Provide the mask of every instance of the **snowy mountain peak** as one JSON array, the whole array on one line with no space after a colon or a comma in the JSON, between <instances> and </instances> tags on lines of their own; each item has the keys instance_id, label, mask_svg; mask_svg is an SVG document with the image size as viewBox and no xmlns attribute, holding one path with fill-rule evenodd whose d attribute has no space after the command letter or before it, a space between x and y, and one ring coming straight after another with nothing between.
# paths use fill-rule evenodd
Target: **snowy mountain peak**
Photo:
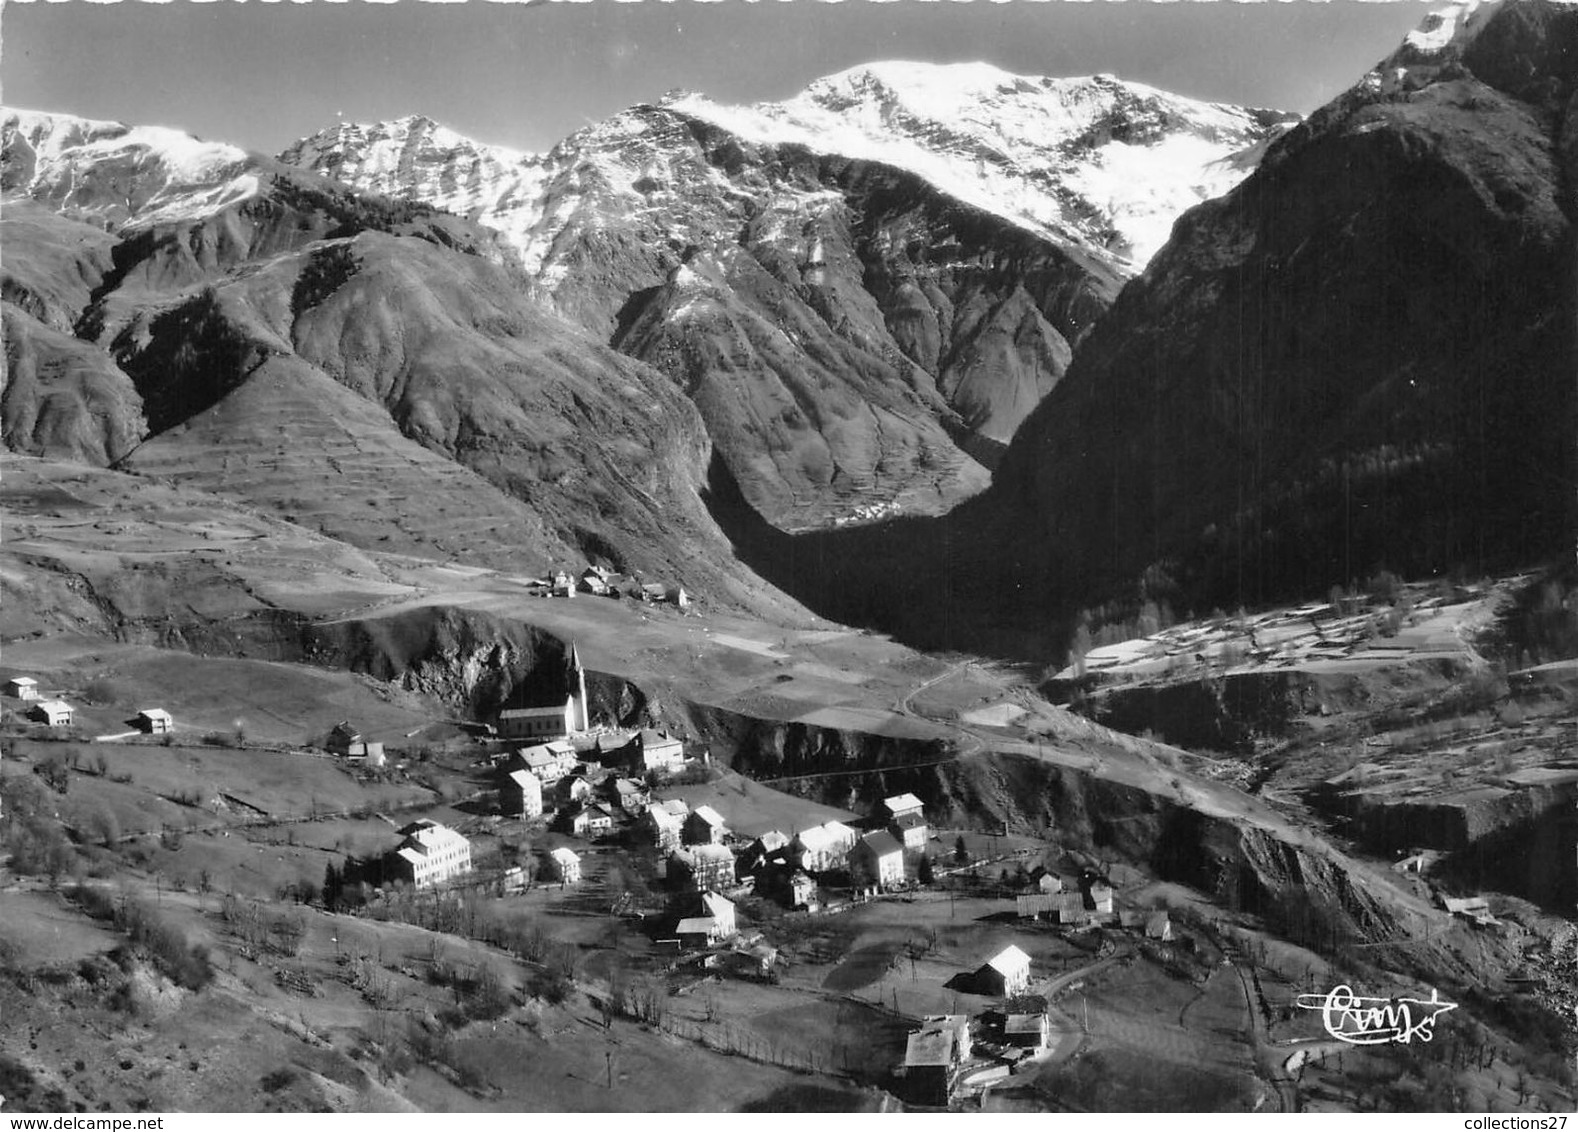
<instances>
[{"instance_id":1,"label":"snowy mountain peak","mask_svg":"<svg viewBox=\"0 0 1578 1132\"><path fill-rule=\"evenodd\" d=\"M818 80L791 100L740 107L720 105L702 96L677 98L668 107L760 144L796 144L818 152L887 163L917 173L953 196L1052 238L1078 242L1137 271L1166 239L1174 218L1195 203L1227 191L1254 166L1239 155L1264 143L1291 115L1195 101L1111 76L1056 78L1016 75L986 63L941 64L907 61L864 64Z\"/></svg>"},{"instance_id":2,"label":"snowy mountain peak","mask_svg":"<svg viewBox=\"0 0 1578 1132\"><path fill-rule=\"evenodd\" d=\"M4 142L0 184L6 192L27 194L57 209L114 226L170 220L203 214L256 193L257 184L247 152L231 145L204 141L180 130L156 126L138 126L28 110L0 110L0 142Z\"/></svg>"}]
</instances>

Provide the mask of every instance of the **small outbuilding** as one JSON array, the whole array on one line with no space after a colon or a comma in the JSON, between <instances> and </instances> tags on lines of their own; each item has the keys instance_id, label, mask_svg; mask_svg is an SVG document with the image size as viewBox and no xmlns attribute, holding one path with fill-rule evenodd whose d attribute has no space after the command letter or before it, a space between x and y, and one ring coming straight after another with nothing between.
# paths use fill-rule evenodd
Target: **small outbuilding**
<instances>
[{"instance_id":1,"label":"small outbuilding","mask_svg":"<svg viewBox=\"0 0 1578 1132\"><path fill-rule=\"evenodd\" d=\"M37 682L34 678L26 676L18 676L10 679L7 684L7 693L13 698L29 701L40 699L40 693Z\"/></svg>"},{"instance_id":2,"label":"small outbuilding","mask_svg":"<svg viewBox=\"0 0 1578 1132\"><path fill-rule=\"evenodd\" d=\"M170 714L162 708L151 708L138 711L136 719L136 726L146 734L167 734L173 731L173 720Z\"/></svg>"}]
</instances>

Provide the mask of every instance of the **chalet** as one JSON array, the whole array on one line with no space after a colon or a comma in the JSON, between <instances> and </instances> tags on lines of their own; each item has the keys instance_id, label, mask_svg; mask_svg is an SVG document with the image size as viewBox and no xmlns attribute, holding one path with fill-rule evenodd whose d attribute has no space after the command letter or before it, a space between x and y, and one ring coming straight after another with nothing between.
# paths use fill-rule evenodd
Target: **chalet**
<instances>
[{"instance_id":1,"label":"chalet","mask_svg":"<svg viewBox=\"0 0 1578 1132\"><path fill-rule=\"evenodd\" d=\"M1018 946L1009 945L976 971L976 984L983 988L985 993L1001 997L1011 997L1025 992L1029 985L1030 959Z\"/></svg>"},{"instance_id":2,"label":"chalet","mask_svg":"<svg viewBox=\"0 0 1578 1132\"><path fill-rule=\"evenodd\" d=\"M686 845L722 844L727 837L729 832L724 819L716 810L706 804L694 809L685 819L682 832L682 839Z\"/></svg>"},{"instance_id":3,"label":"chalet","mask_svg":"<svg viewBox=\"0 0 1578 1132\"><path fill-rule=\"evenodd\" d=\"M1174 938L1169 913L1163 909L1154 912L1147 918L1145 926L1146 938L1162 942L1169 942Z\"/></svg>"},{"instance_id":4,"label":"chalet","mask_svg":"<svg viewBox=\"0 0 1578 1132\"><path fill-rule=\"evenodd\" d=\"M778 949L761 940L746 947L736 949L736 970L741 973L758 978L766 978L770 976L779 956Z\"/></svg>"},{"instance_id":5,"label":"chalet","mask_svg":"<svg viewBox=\"0 0 1578 1132\"><path fill-rule=\"evenodd\" d=\"M797 866L809 872L823 872L847 867L849 853L858 838L855 830L837 821L829 821L821 825L797 833L790 844L790 860Z\"/></svg>"},{"instance_id":6,"label":"chalet","mask_svg":"<svg viewBox=\"0 0 1578 1132\"><path fill-rule=\"evenodd\" d=\"M1039 892L1045 894L1059 893L1063 891L1063 883L1061 878L1055 874L1043 870L1032 874Z\"/></svg>"},{"instance_id":7,"label":"chalet","mask_svg":"<svg viewBox=\"0 0 1578 1132\"><path fill-rule=\"evenodd\" d=\"M509 771L504 777L500 789L500 808L505 815L529 818L541 817L543 811L542 785L537 776L525 769Z\"/></svg>"},{"instance_id":8,"label":"chalet","mask_svg":"<svg viewBox=\"0 0 1578 1132\"><path fill-rule=\"evenodd\" d=\"M906 1044L905 1073L906 1092L913 1103L934 1107L945 1107L949 1102L958 1068L970 1055L972 1047L966 1015L926 1016L920 1029L910 1034Z\"/></svg>"},{"instance_id":9,"label":"chalet","mask_svg":"<svg viewBox=\"0 0 1578 1132\"><path fill-rule=\"evenodd\" d=\"M604 794L613 804L626 813L634 815L641 812L650 800L650 792L639 783L625 777L613 777L604 782Z\"/></svg>"},{"instance_id":10,"label":"chalet","mask_svg":"<svg viewBox=\"0 0 1578 1132\"><path fill-rule=\"evenodd\" d=\"M597 596L607 596L609 588L605 578L589 570L582 575L578 585L579 591Z\"/></svg>"},{"instance_id":11,"label":"chalet","mask_svg":"<svg viewBox=\"0 0 1578 1132\"><path fill-rule=\"evenodd\" d=\"M670 850L679 847L684 819L684 811L676 813L665 804L650 804L645 808L639 821L639 830L661 850Z\"/></svg>"},{"instance_id":12,"label":"chalet","mask_svg":"<svg viewBox=\"0 0 1578 1132\"><path fill-rule=\"evenodd\" d=\"M1048 1015L1043 1011L1034 1013L1007 1014L1004 1025L1004 1038L1006 1044L1038 1052L1046 1048L1050 1035Z\"/></svg>"},{"instance_id":13,"label":"chalet","mask_svg":"<svg viewBox=\"0 0 1578 1132\"><path fill-rule=\"evenodd\" d=\"M851 873L865 883L885 888L902 883L904 878L903 844L889 832L883 830L865 834L858 839L849 854L849 866Z\"/></svg>"},{"instance_id":14,"label":"chalet","mask_svg":"<svg viewBox=\"0 0 1578 1132\"><path fill-rule=\"evenodd\" d=\"M40 694L36 679L26 676L18 676L12 678L7 685L7 691L10 696L17 699L30 701L40 699Z\"/></svg>"},{"instance_id":15,"label":"chalet","mask_svg":"<svg viewBox=\"0 0 1578 1132\"><path fill-rule=\"evenodd\" d=\"M550 588L551 594L556 597L574 598L576 590L576 583L565 571L559 571L554 574Z\"/></svg>"},{"instance_id":16,"label":"chalet","mask_svg":"<svg viewBox=\"0 0 1578 1132\"><path fill-rule=\"evenodd\" d=\"M456 831L427 819L421 819L404 827L399 831L403 839L387 860L392 872L418 889L438 885L471 870L471 849L469 841Z\"/></svg>"},{"instance_id":17,"label":"chalet","mask_svg":"<svg viewBox=\"0 0 1578 1132\"><path fill-rule=\"evenodd\" d=\"M733 855L725 846L712 844L702 844L678 849L669 857L668 878L675 886L699 892L728 888L734 884L735 868Z\"/></svg>"},{"instance_id":18,"label":"chalet","mask_svg":"<svg viewBox=\"0 0 1578 1132\"><path fill-rule=\"evenodd\" d=\"M887 829L906 849L923 850L929 837L929 830L924 818L917 814L909 813L892 820Z\"/></svg>"},{"instance_id":19,"label":"chalet","mask_svg":"<svg viewBox=\"0 0 1578 1132\"><path fill-rule=\"evenodd\" d=\"M648 603L662 603L668 599L668 587L660 583L647 583L640 586L639 595L642 601Z\"/></svg>"},{"instance_id":20,"label":"chalet","mask_svg":"<svg viewBox=\"0 0 1578 1132\"><path fill-rule=\"evenodd\" d=\"M173 729L173 720L170 714L162 708L152 708L139 711L136 718L137 728L148 734L169 734Z\"/></svg>"},{"instance_id":21,"label":"chalet","mask_svg":"<svg viewBox=\"0 0 1578 1132\"><path fill-rule=\"evenodd\" d=\"M29 718L52 727L71 727L74 721L74 710L68 703L58 700L40 700L35 702L28 714Z\"/></svg>"},{"instance_id":22,"label":"chalet","mask_svg":"<svg viewBox=\"0 0 1578 1132\"><path fill-rule=\"evenodd\" d=\"M912 793L907 793L885 798L882 803L882 810L889 821L894 821L907 815L923 816L923 805L919 798Z\"/></svg>"},{"instance_id":23,"label":"chalet","mask_svg":"<svg viewBox=\"0 0 1578 1132\"><path fill-rule=\"evenodd\" d=\"M569 848L560 847L553 850L549 855L555 875L563 885L580 883L581 878L581 864L579 856Z\"/></svg>"},{"instance_id":24,"label":"chalet","mask_svg":"<svg viewBox=\"0 0 1578 1132\"><path fill-rule=\"evenodd\" d=\"M684 762L684 749L682 741L666 733L645 727L635 734L620 754L633 773L639 775L652 771L667 772L680 768Z\"/></svg>"},{"instance_id":25,"label":"chalet","mask_svg":"<svg viewBox=\"0 0 1578 1132\"><path fill-rule=\"evenodd\" d=\"M369 742L346 721L341 720L329 733L324 745L329 752L345 759L363 760L377 766L382 766L385 761L383 742Z\"/></svg>"}]
</instances>

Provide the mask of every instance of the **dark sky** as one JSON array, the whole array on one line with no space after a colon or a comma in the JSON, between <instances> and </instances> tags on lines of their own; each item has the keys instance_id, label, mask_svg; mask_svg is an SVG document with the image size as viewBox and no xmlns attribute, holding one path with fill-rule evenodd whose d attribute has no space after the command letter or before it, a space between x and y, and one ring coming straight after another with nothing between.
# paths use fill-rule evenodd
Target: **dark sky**
<instances>
[{"instance_id":1,"label":"dark sky","mask_svg":"<svg viewBox=\"0 0 1578 1132\"><path fill-rule=\"evenodd\" d=\"M0 13L0 95L7 105L175 127L270 153L337 120L370 121L421 112L480 140L540 151L580 126L677 87L704 92L723 102L787 98L818 76L876 59L984 60L1018 73L1059 76L1109 72L1191 96L1308 112L1357 79L1433 7L1420 1L1278 0L1266 3L1031 0L1013 2L745 0L552 3L259 3L41 3L12 1Z\"/></svg>"}]
</instances>

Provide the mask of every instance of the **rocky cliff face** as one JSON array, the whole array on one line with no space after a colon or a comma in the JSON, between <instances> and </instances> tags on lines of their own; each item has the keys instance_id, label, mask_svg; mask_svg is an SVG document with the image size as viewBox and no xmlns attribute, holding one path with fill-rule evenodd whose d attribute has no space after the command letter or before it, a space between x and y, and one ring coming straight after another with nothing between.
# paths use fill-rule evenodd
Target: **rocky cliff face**
<instances>
[{"instance_id":1,"label":"rocky cliff face","mask_svg":"<svg viewBox=\"0 0 1578 1132\"><path fill-rule=\"evenodd\" d=\"M750 504L782 530L814 527L896 512L931 514L985 488L986 472L1025 416L1062 376L1076 341L1157 242L1178 210L1238 180L1253 162L1255 148L1283 126L1277 114L1195 103L1114 79L1032 80L986 67L878 63L820 81L796 100L754 107L724 107L693 95L633 108L534 157L477 144L423 119L336 128L292 146L281 158L365 188L439 203L497 231L559 311L672 376L697 402L714 442Z\"/></svg>"},{"instance_id":2,"label":"rocky cliff face","mask_svg":"<svg viewBox=\"0 0 1578 1132\"><path fill-rule=\"evenodd\" d=\"M1053 553L1052 577L1089 598L1131 590L1146 572L1151 593L1180 593L1195 607L1315 591L1383 565L1416 574L1524 560L1570 549L1574 497L1575 282L1578 278L1574 191L1578 8L1546 0L1505 0L1461 18L1434 19L1364 80L1272 144L1259 168L1233 191L1182 216L1170 241L1081 346L1067 376L1020 430L1000 476L1003 502L1024 517L1029 539Z\"/></svg>"}]
</instances>

